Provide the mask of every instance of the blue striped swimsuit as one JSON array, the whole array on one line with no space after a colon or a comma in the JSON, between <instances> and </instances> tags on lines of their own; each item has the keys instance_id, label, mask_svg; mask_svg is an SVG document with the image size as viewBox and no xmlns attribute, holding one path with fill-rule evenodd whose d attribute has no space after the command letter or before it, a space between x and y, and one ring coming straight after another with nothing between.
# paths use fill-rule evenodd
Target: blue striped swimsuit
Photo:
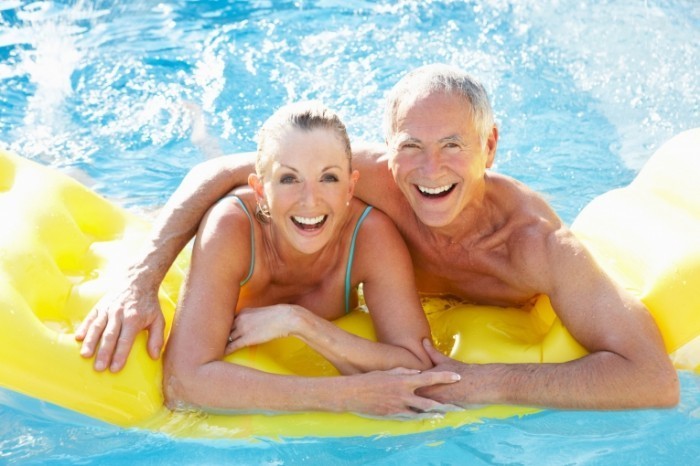
<instances>
[{"instance_id":1,"label":"blue striped swimsuit","mask_svg":"<svg viewBox=\"0 0 700 466\"><path fill-rule=\"evenodd\" d=\"M357 236L361 225L373 207L368 205L364 210L357 222L355 226L351 240L350 248L345 277L345 313L347 314L350 310L350 300L352 288L351 283L351 273ZM250 213L242 200L238 197L234 195L228 195L236 200L242 208L247 216L250 222L251 248L251 262L247 276L240 282L240 287L248 282L252 276L255 265L255 239L253 219Z\"/></svg>"}]
</instances>

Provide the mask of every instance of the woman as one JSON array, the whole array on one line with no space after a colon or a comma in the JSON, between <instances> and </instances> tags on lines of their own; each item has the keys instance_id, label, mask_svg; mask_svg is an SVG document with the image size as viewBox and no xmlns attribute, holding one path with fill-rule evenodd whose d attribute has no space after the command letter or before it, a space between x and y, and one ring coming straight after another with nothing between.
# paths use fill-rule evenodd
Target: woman
<instances>
[{"instance_id":1,"label":"woman","mask_svg":"<svg viewBox=\"0 0 700 466\"><path fill-rule=\"evenodd\" d=\"M439 404L413 395L419 386L457 381L456 375L448 372L415 375L433 365L420 342L431 334L417 296L409 253L393 223L383 214L352 197L359 174L351 169L351 149L345 127L336 115L316 104L302 103L281 108L262 126L255 174L250 175L248 188L237 190L210 209L201 224L194 245L190 269L165 353L163 388L168 406L175 408L186 406L222 410L313 410L350 411L386 415L438 409ZM325 357L343 374L358 374L351 377L313 378L278 376L222 361L225 352L289 335L299 338ZM379 342L374 342L349 334L328 321L347 313L356 303L356 287L361 283ZM407 369L365 373L402 367Z\"/></svg>"}]
</instances>

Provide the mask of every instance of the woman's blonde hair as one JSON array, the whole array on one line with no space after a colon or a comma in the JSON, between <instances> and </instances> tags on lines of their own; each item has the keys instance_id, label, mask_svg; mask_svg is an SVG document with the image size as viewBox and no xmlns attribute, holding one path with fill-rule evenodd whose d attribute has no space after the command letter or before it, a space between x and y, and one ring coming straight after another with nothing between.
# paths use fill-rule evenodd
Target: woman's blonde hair
<instances>
[{"instance_id":1,"label":"woman's blonde hair","mask_svg":"<svg viewBox=\"0 0 700 466\"><path fill-rule=\"evenodd\" d=\"M269 147L270 142L274 140L286 129L293 128L309 131L316 129L328 129L334 131L343 146L352 172L351 163L352 152L349 137L345 126L337 114L316 101L306 101L289 104L282 107L266 120L258 134L258 147L255 167L257 176L262 178L264 174L264 169L268 165L270 156Z\"/></svg>"}]
</instances>

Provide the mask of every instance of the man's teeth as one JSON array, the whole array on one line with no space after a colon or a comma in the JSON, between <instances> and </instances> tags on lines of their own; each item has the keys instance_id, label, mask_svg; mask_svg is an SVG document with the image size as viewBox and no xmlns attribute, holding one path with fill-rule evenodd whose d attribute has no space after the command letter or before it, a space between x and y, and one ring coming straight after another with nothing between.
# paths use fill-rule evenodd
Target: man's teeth
<instances>
[{"instance_id":1,"label":"man's teeth","mask_svg":"<svg viewBox=\"0 0 700 466\"><path fill-rule=\"evenodd\" d=\"M304 217L294 216L293 218L295 222L306 225L315 225L323 221L324 217L323 215L319 215L321 216L313 217Z\"/></svg>"},{"instance_id":2,"label":"man's teeth","mask_svg":"<svg viewBox=\"0 0 700 466\"><path fill-rule=\"evenodd\" d=\"M418 186L418 188L422 193L431 195L435 195L440 194L447 191L452 188L453 185L445 185L445 186L434 188L422 187L424 186Z\"/></svg>"}]
</instances>

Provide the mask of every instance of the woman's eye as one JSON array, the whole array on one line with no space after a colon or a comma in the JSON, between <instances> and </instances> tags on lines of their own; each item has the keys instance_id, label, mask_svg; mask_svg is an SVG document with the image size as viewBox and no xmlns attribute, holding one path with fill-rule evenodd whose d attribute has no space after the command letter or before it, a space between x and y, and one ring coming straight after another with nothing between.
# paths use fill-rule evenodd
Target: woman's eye
<instances>
[{"instance_id":1,"label":"woman's eye","mask_svg":"<svg viewBox=\"0 0 700 466\"><path fill-rule=\"evenodd\" d=\"M324 182L336 182L338 181L338 177L336 175L332 174L325 174L324 176L323 174L321 181Z\"/></svg>"},{"instance_id":2,"label":"woman's eye","mask_svg":"<svg viewBox=\"0 0 700 466\"><path fill-rule=\"evenodd\" d=\"M292 175L283 175L280 179L280 183L283 184L290 184L295 182L296 180L296 178Z\"/></svg>"}]
</instances>

